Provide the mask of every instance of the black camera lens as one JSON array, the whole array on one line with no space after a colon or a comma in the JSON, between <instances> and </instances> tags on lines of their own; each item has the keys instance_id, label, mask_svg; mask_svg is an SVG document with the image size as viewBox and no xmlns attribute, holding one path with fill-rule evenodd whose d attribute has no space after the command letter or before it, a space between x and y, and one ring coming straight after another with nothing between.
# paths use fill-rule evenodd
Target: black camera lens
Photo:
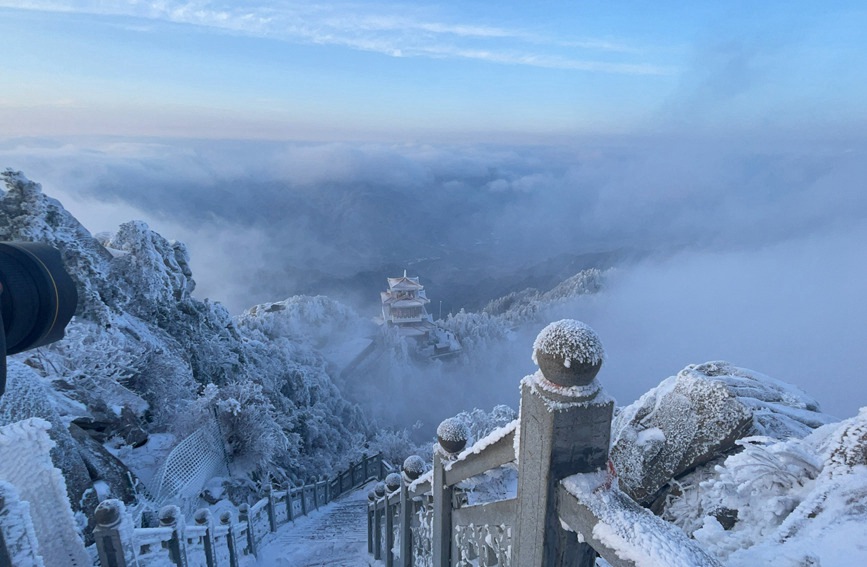
<instances>
[{"instance_id":1,"label":"black camera lens","mask_svg":"<svg viewBox=\"0 0 867 567\"><path fill-rule=\"evenodd\" d=\"M77 305L77 291L74 283L64 268L60 254L55 248L41 243L21 242L0 242L0 282L2 289L0 296L0 306L5 334L5 354L13 354L53 342L63 337L65 327L74 313Z\"/></svg>"}]
</instances>

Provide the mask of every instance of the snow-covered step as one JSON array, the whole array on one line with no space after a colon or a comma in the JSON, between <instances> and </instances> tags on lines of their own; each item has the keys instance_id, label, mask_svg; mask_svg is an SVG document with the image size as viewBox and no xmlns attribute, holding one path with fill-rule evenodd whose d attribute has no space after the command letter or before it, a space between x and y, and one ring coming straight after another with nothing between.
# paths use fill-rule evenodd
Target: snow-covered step
<instances>
[{"instance_id":1,"label":"snow-covered step","mask_svg":"<svg viewBox=\"0 0 867 567\"><path fill-rule=\"evenodd\" d=\"M372 559L367 550L367 510L369 486L364 486L334 501L305 517L301 517L283 526L265 542L259 554L257 565L263 567L342 567L380 566L385 564Z\"/></svg>"}]
</instances>

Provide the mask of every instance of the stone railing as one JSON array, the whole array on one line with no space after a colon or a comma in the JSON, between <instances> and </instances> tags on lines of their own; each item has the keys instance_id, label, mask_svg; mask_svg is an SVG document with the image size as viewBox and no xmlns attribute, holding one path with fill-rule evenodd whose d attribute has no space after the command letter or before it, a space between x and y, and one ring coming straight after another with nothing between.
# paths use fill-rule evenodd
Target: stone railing
<instances>
[{"instance_id":1,"label":"stone railing","mask_svg":"<svg viewBox=\"0 0 867 567\"><path fill-rule=\"evenodd\" d=\"M384 478L393 468L382 459L381 453L370 457L365 457L331 479L296 487L286 486L281 490L269 488L266 496L252 505L242 504L238 507L238 519L229 511L224 511L216 519L208 509L200 509L194 515L194 524L187 525L179 507L171 504L160 509L158 527L133 528L131 518L119 500L105 500L97 507L94 517L96 526L94 533L100 567L120 567L160 565L215 567L238 567L242 557L257 554L266 537L287 523L318 509L340 496L371 480Z\"/></svg>"},{"instance_id":2,"label":"stone railing","mask_svg":"<svg viewBox=\"0 0 867 567\"><path fill-rule=\"evenodd\" d=\"M595 378L603 359L601 343L593 330L578 321L566 320L551 324L541 332L534 345L534 358L541 369L521 381L520 418L465 449L468 432L449 419L438 428L439 445L434 452L432 470L420 476L408 458L401 475L391 475L369 495L369 550L376 559L384 559L386 566L446 567L457 565L530 567L534 566L593 567L598 554L614 567L657 565L676 567L719 567L719 563L675 526L650 513L620 491L609 458L610 432L614 403ZM517 481L511 485L515 497L468 506L468 492L463 488L471 479L489 477L509 466L517 471Z\"/></svg>"}]
</instances>

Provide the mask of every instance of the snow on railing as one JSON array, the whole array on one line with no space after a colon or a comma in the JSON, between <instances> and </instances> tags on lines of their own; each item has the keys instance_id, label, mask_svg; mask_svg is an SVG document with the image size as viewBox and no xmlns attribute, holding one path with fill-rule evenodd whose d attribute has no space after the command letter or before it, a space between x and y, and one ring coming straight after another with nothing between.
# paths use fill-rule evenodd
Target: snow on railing
<instances>
[{"instance_id":1,"label":"snow on railing","mask_svg":"<svg viewBox=\"0 0 867 567\"><path fill-rule=\"evenodd\" d=\"M120 500L105 500L98 506L94 516L96 525L94 532L100 566L105 567L126 567L134 565L142 567L171 565L213 567L239 567L244 556L255 556L270 534L299 517L303 516L371 480L383 478L393 468L378 454L353 463L333 479L295 487L287 484L282 490L269 488L265 497L251 505L243 504L238 507L238 522L230 511L225 510L216 521L208 509L200 509L194 515L194 524L187 525L179 507L171 505L163 507L159 514L160 527L132 528L132 521Z\"/></svg>"},{"instance_id":2,"label":"snow on railing","mask_svg":"<svg viewBox=\"0 0 867 567\"><path fill-rule=\"evenodd\" d=\"M55 444L48 434L51 424L41 418L31 418L0 427L0 477L6 486L0 493L0 565L4 565L3 554L29 554L20 546L31 546L34 561L11 562L6 565L38 565L43 560L46 565L83 566L91 564L78 530L67 494L66 482L60 470L53 465L50 453ZM26 526L26 534L20 533L20 526ZM34 533L38 549L32 545ZM13 514L18 519L9 519Z\"/></svg>"},{"instance_id":3,"label":"snow on railing","mask_svg":"<svg viewBox=\"0 0 867 567\"><path fill-rule=\"evenodd\" d=\"M465 449L466 430L444 421L440 428L431 471L421 475L416 456L406 460L403 475L392 475L369 494L368 525L368 549L375 559L384 559L386 567L513 566L594 567L598 553L613 567L653 566L716 567L720 565L677 527L658 518L620 491L609 458L610 433L614 403L595 378L605 356L595 331L577 321L561 321L547 326L536 340L533 359L541 369L521 381L521 417ZM517 496L468 506L475 479L496 477L510 468L517 471Z\"/></svg>"}]
</instances>

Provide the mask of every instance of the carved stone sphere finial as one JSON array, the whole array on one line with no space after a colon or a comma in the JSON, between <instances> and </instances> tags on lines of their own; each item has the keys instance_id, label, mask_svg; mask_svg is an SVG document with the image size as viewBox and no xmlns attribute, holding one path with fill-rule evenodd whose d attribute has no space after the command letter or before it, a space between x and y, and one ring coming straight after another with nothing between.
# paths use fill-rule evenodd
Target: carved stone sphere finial
<instances>
[{"instance_id":1,"label":"carved stone sphere finial","mask_svg":"<svg viewBox=\"0 0 867 567\"><path fill-rule=\"evenodd\" d=\"M170 526L175 524L180 516L180 510L178 506L174 505L167 505L160 509L158 516L159 520L161 526Z\"/></svg>"},{"instance_id":2,"label":"carved stone sphere finial","mask_svg":"<svg viewBox=\"0 0 867 567\"><path fill-rule=\"evenodd\" d=\"M205 508L196 511L194 515L194 520L197 525L205 525L209 523L212 515L209 509Z\"/></svg>"},{"instance_id":3,"label":"carved stone sphere finial","mask_svg":"<svg viewBox=\"0 0 867 567\"><path fill-rule=\"evenodd\" d=\"M222 525L230 525L232 521L232 513L228 510L224 510L220 515L219 519Z\"/></svg>"},{"instance_id":4,"label":"carved stone sphere finial","mask_svg":"<svg viewBox=\"0 0 867 567\"><path fill-rule=\"evenodd\" d=\"M385 484L382 482L378 482L375 486L374 490L376 497L383 497L385 494Z\"/></svg>"},{"instance_id":5,"label":"carved stone sphere finial","mask_svg":"<svg viewBox=\"0 0 867 567\"><path fill-rule=\"evenodd\" d=\"M370 490L368 493L368 498L371 502L372 501L376 500L376 495L374 490Z\"/></svg>"},{"instance_id":6,"label":"carved stone sphere finial","mask_svg":"<svg viewBox=\"0 0 867 567\"><path fill-rule=\"evenodd\" d=\"M449 418L440 423L437 429L437 436L439 444L447 453L454 454L459 452L465 448L469 435L469 428L461 421L454 418Z\"/></svg>"},{"instance_id":7,"label":"carved stone sphere finial","mask_svg":"<svg viewBox=\"0 0 867 567\"><path fill-rule=\"evenodd\" d=\"M418 479L425 471L425 462L423 458L417 455L413 455L408 457L407 457L403 464L403 471L407 478L411 481Z\"/></svg>"},{"instance_id":8,"label":"carved stone sphere finial","mask_svg":"<svg viewBox=\"0 0 867 567\"><path fill-rule=\"evenodd\" d=\"M100 503L96 508L94 512L94 519L98 526L111 527L117 525L121 519L122 509L121 510L122 504L119 500L113 499L108 499Z\"/></svg>"},{"instance_id":9,"label":"carved stone sphere finial","mask_svg":"<svg viewBox=\"0 0 867 567\"><path fill-rule=\"evenodd\" d=\"M391 473L386 476L385 481L385 486L389 492L393 492L399 489L402 481L401 475L398 473Z\"/></svg>"},{"instance_id":10,"label":"carved stone sphere finial","mask_svg":"<svg viewBox=\"0 0 867 567\"><path fill-rule=\"evenodd\" d=\"M595 378L605 358L604 348L596 332L586 324L575 320L565 319L550 324L541 331L535 340L533 358L547 380L555 384L566 387L587 385Z\"/></svg>"}]
</instances>

